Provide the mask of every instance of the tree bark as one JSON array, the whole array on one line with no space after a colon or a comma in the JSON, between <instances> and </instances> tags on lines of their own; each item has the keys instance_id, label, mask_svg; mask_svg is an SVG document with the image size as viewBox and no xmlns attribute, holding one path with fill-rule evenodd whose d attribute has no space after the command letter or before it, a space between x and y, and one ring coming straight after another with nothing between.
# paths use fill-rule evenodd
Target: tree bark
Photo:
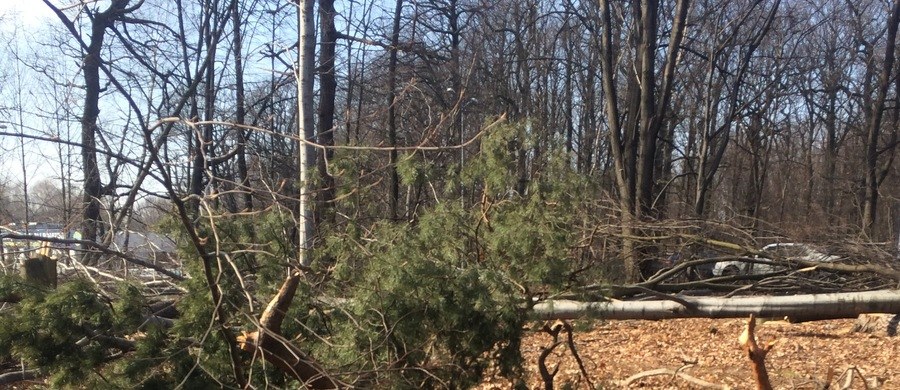
<instances>
[{"instance_id":1,"label":"tree bark","mask_svg":"<svg viewBox=\"0 0 900 390\"><path fill-rule=\"evenodd\" d=\"M242 22L240 11L240 2L234 1L231 5L231 11L233 34L233 45L235 80L235 118L238 147L237 158L237 173L240 186L239 191L242 195L239 209L244 212L253 212L253 193L250 187L249 173L246 158L247 130L240 126L246 125L245 89L244 84L243 49L243 34L241 26ZM252 224L246 224L250 237L255 238L255 231Z\"/></svg>"},{"instance_id":2,"label":"tree bark","mask_svg":"<svg viewBox=\"0 0 900 390\"><path fill-rule=\"evenodd\" d=\"M900 314L891 314L877 313L875 314L863 314L858 317L857 320L852 329L853 332L859 332L873 334L878 334L890 337L898 336L898 325L900 325Z\"/></svg>"},{"instance_id":3,"label":"tree bark","mask_svg":"<svg viewBox=\"0 0 900 390\"><path fill-rule=\"evenodd\" d=\"M330 220L332 215L328 211L333 204L335 193L335 181L328 171L327 164L332 159L333 151L326 147L334 145L334 131L336 91L337 86L335 65L336 45L338 34L335 25L335 17L334 0L319 0L321 43L319 66L320 98L318 108L318 118L316 135L319 143L327 148L318 149L317 167L322 184L321 190L318 195L317 220Z\"/></svg>"},{"instance_id":4,"label":"tree bark","mask_svg":"<svg viewBox=\"0 0 900 390\"><path fill-rule=\"evenodd\" d=\"M43 288L48 288L53 289L57 287L57 280L58 280L56 260L44 255L40 255L24 260L20 271L23 279L27 282ZM48 248L45 243L43 248Z\"/></svg>"},{"instance_id":5,"label":"tree bark","mask_svg":"<svg viewBox=\"0 0 900 390\"><path fill-rule=\"evenodd\" d=\"M391 42L388 69L388 138L389 146L393 147L397 147L396 98L396 79L401 16L403 4L403 0L396 0L393 24L391 35ZM390 217L395 220L399 214L398 210L399 196L399 178L396 165L397 161L397 151L392 149L389 153L390 186L389 201Z\"/></svg>"},{"instance_id":6,"label":"tree bark","mask_svg":"<svg viewBox=\"0 0 900 390\"><path fill-rule=\"evenodd\" d=\"M544 301L536 303L531 314L533 318L542 320L557 319L578 319L585 318L618 320L629 319L657 320L679 318L743 318L753 314L762 317L787 317L793 321L805 321L848 318L854 318L863 313L900 313L900 290L881 290L881 291L823 294L811 294L788 296L764 296L729 298L710 297L698 298L680 297L670 300L636 301L584 302L564 300Z\"/></svg>"},{"instance_id":7,"label":"tree bark","mask_svg":"<svg viewBox=\"0 0 900 390\"><path fill-rule=\"evenodd\" d=\"M879 184L878 171L878 145L881 132L881 125L886 97L891 81L895 56L895 44L898 27L900 23L900 0L894 0L892 10L887 25L887 34L884 64L882 70L878 87L876 98L872 107L872 112L867 131L866 147L865 182L865 191L862 224L864 233L872 235L876 217Z\"/></svg>"},{"instance_id":8,"label":"tree bark","mask_svg":"<svg viewBox=\"0 0 900 390\"><path fill-rule=\"evenodd\" d=\"M313 216L310 202L309 173L316 165L315 149L307 143L315 140L313 101L314 65L315 46L314 17L314 0L297 0L299 32L297 81L298 95L298 135L302 140L298 148L298 162L300 173L299 182L298 249L298 263L306 267L312 262L307 253L311 246L313 230Z\"/></svg>"},{"instance_id":9,"label":"tree bark","mask_svg":"<svg viewBox=\"0 0 900 390\"><path fill-rule=\"evenodd\" d=\"M85 95L81 123L81 152L84 181L82 200L82 216L81 231L82 239L89 241L96 241L102 229L101 208L102 187L96 149L96 135L98 131L99 101L101 91L100 68L102 62L101 55L107 29L127 14L135 10L141 3L129 8L129 0L113 0L106 10L92 16L90 39L84 48L85 52L81 69L83 73ZM64 25L70 26L74 23L48 0L44 0L45 4L51 8ZM91 265L96 264L96 255L90 251L84 250L83 263Z\"/></svg>"}]
</instances>

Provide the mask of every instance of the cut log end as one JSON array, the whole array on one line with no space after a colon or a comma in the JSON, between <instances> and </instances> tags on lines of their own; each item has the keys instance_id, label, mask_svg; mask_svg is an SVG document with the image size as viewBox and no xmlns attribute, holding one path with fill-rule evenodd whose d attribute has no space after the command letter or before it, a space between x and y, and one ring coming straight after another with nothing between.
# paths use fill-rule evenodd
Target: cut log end
<instances>
[{"instance_id":1,"label":"cut log end","mask_svg":"<svg viewBox=\"0 0 900 390\"><path fill-rule=\"evenodd\" d=\"M886 314L879 313L875 314L861 314L853 326L851 332L865 333L882 336L894 337L898 335L898 325L900 325L900 314Z\"/></svg>"},{"instance_id":2,"label":"cut log end","mask_svg":"<svg viewBox=\"0 0 900 390\"><path fill-rule=\"evenodd\" d=\"M242 331L240 335L236 336L236 340L239 348L240 349L246 352L255 352L257 349L258 336L258 332L252 332Z\"/></svg>"}]
</instances>

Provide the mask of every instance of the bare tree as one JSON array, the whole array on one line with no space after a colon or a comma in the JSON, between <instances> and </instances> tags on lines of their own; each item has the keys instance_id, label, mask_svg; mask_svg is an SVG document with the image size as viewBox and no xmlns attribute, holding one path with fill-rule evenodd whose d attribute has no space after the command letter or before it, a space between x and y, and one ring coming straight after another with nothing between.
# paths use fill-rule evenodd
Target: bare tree
<instances>
[{"instance_id":1,"label":"bare tree","mask_svg":"<svg viewBox=\"0 0 900 390\"><path fill-rule=\"evenodd\" d=\"M82 200L83 207L81 233L84 240L95 241L102 230L101 207L101 199L104 194L96 152L97 144L99 105L101 86L100 66L103 60L102 53L107 32L114 24L127 18L128 14L140 7L141 2L129 7L130 0L113 0L107 9L97 13L89 8L84 8L91 18L91 31L89 41L83 42L74 21L48 0L44 0L75 39L79 40L84 51L82 70L85 84L85 92L83 112L81 122L82 165L84 181ZM85 263L93 263L97 261L89 251L85 251Z\"/></svg>"},{"instance_id":2,"label":"bare tree","mask_svg":"<svg viewBox=\"0 0 900 390\"><path fill-rule=\"evenodd\" d=\"M862 219L862 225L864 232L870 235L874 233L873 228L876 221L876 215L879 187L885 176L879 166L879 156L883 150L879 150L879 146L886 99L894 71L897 29L900 24L900 1L894 0L886 28L886 37L884 61L877 87L875 99L872 106L866 133L865 172L865 192ZM885 150L892 150L894 145Z\"/></svg>"},{"instance_id":3,"label":"bare tree","mask_svg":"<svg viewBox=\"0 0 900 390\"><path fill-rule=\"evenodd\" d=\"M632 228L633 220L649 214L651 210L657 139L668 109L679 51L687 17L688 1L682 0L677 2L667 53L660 75L661 83L657 85L656 55L659 3L654 1L644 2L634 8L634 30L630 32L636 45L632 62L636 73L627 77L627 86L625 94L620 96L615 77L617 71L613 68L614 58L619 55L613 42L613 27L609 0L600 0L600 11L603 29L601 39L601 68L611 148L614 164L620 211L623 218L623 236L634 236ZM625 276L631 280L637 279L637 254L627 238L623 248L625 255ZM620 101L624 103L625 120L620 123Z\"/></svg>"}]
</instances>

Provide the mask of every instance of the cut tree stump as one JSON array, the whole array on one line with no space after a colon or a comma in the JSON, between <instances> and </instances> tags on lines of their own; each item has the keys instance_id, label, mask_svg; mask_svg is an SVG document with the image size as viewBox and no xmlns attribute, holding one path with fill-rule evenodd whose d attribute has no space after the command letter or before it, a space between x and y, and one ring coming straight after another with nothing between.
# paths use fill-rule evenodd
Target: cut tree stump
<instances>
[{"instance_id":1,"label":"cut tree stump","mask_svg":"<svg viewBox=\"0 0 900 390\"><path fill-rule=\"evenodd\" d=\"M40 256L24 260L21 269L21 277L27 282L39 286L53 289L57 287L57 265L55 260L45 256Z\"/></svg>"},{"instance_id":2,"label":"cut tree stump","mask_svg":"<svg viewBox=\"0 0 900 390\"><path fill-rule=\"evenodd\" d=\"M23 279L27 282L43 287L56 289L58 277L57 274L57 261L50 257L51 250L48 242L43 242L41 247L33 257L24 260L20 271Z\"/></svg>"},{"instance_id":3,"label":"cut tree stump","mask_svg":"<svg viewBox=\"0 0 900 390\"><path fill-rule=\"evenodd\" d=\"M850 332L856 332L887 336L892 337L897 336L898 332L898 325L900 325L900 314L869 313L859 315L856 322Z\"/></svg>"}]
</instances>

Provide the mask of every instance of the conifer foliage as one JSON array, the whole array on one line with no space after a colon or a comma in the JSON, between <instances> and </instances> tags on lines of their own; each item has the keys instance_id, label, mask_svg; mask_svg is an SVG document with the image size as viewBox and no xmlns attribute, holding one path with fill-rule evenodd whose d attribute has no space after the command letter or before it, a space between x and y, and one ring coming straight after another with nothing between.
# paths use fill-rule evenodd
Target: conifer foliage
<instances>
[{"instance_id":1,"label":"conifer foliage","mask_svg":"<svg viewBox=\"0 0 900 390\"><path fill-rule=\"evenodd\" d=\"M352 221L326 226L312 264L290 308L281 335L311 356L343 382L355 386L385 388L465 388L480 382L489 368L515 379L521 372L520 344L531 299L562 289L574 270L573 251L578 213L579 180L567 178L567 169L556 151L546 153L545 171L554 181L534 180L519 193L511 143L529 142L525 124L502 124L485 136L480 151L447 180L458 184L445 188L449 196L463 188L483 188L481 200L438 202L417 214L412 222L381 221L368 226ZM176 299L177 316L170 325L156 323L144 286L120 283L113 295L87 279L64 281L57 290L41 290L13 278L5 279L0 296L15 295L24 299L0 313L0 350L10 351L1 360L34 366L50 377L52 386L103 384L119 387L236 386L236 381L220 373L230 372L228 347L220 332L210 331L216 311L205 278L192 277L177 286L183 292L164 297ZM215 274L229 317L224 319L232 329L256 330L255 318L278 287L291 255L290 235L283 234L293 223L276 207L259 218L235 218L197 225L198 234L219 239L207 249L216 254ZM292 380L259 356L242 355L251 383L288 385ZM419 181L429 168L407 155L400 171L404 183ZM183 246L187 274L198 275L203 271L192 247ZM253 224L258 240L250 257L246 224ZM159 226L176 235L185 228L169 220Z\"/></svg>"}]
</instances>

